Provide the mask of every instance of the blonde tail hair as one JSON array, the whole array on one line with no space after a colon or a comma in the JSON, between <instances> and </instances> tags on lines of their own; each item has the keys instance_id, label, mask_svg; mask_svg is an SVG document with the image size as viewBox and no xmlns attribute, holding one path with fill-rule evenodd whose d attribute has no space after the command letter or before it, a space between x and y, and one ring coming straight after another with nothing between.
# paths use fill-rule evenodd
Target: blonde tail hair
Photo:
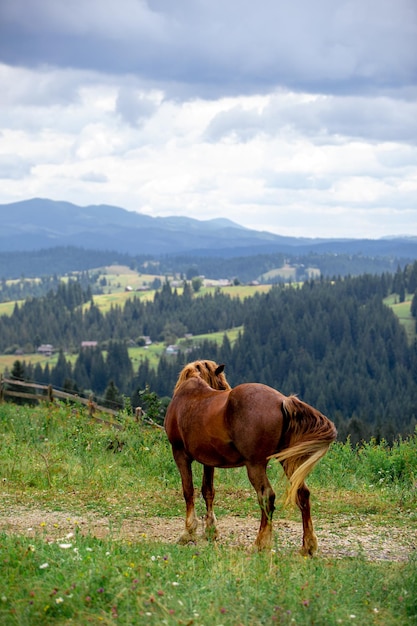
<instances>
[{"instance_id":1,"label":"blonde tail hair","mask_svg":"<svg viewBox=\"0 0 417 626\"><path fill-rule=\"evenodd\" d=\"M267 458L274 458L281 462L290 483L285 500L285 504L297 504L297 493L304 483L305 479L317 463L327 452L331 443L337 438L337 432L333 423L328 418L312 407L293 396L288 396L283 402L282 409L287 421L287 432L289 439L287 446L281 451Z\"/></svg>"},{"instance_id":2,"label":"blonde tail hair","mask_svg":"<svg viewBox=\"0 0 417 626\"><path fill-rule=\"evenodd\" d=\"M299 489L303 484L307 476L318 462L326 453L332 441L321 441L315 440L301 442L276 454L270 456L268 459L274 458L283 464L284 470L288 477L290 484L286 492L285 505L293 505L297 504L297 494Z\"/></svg>"}]
</instances>

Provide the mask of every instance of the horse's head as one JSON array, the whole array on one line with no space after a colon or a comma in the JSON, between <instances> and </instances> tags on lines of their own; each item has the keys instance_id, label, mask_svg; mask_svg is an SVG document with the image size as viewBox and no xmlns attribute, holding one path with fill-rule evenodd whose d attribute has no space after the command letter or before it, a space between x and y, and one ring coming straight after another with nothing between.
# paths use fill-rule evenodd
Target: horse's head
<instances>
[{"instance_id":1,"label":"horse's head","mask_svg":"<svg viewBox=\"0 0 417 626\"><path fill-rule=\"evenodd\" d=\"M216 390L230 390L231 388L226 379L224 372L224 365L219 365L213 361L207 360L201 360L192 362L186 365L181 372L175 387L174 394L182 383L191 378L200 378L206 382L210 387Z\"/></svg>"}]
</instances>

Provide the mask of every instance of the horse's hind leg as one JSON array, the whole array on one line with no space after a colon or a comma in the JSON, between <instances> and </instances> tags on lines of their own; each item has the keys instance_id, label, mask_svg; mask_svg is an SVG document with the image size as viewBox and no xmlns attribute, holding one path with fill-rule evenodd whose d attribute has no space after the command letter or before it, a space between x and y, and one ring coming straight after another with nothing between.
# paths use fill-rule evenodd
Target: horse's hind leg
<instances>
[{"instance_id":1,"label":"horse's hind leg","mask_svg":"<svg viewBox=\"0 0 417 626\"><path fill-rule=\"evenodd\" d=\"M214 468L206 465L204 467L202 487L202 494L206 504L205 529L206 537L209 539L214 539L217 537L216 518L213 509L213 504L215 493L213 482L214 476Z\"/></svg>"},{"instance_id":2,"label":"horse's hind leg","mask_svg":"<svg viewBox=\"0 0 417 626\"><path fill-rule=\"evenodd\" d=\"M304 482L297 492L297 504L302 514L303 532L303 546L300 553L307 556L313 556L317 549L318 545L317 538L314 532L310 509L310 491Z\"/></svg>"},{"instance_id":3,"label":"horse's hind leg","mask_svg":"<svg viewBox=\"0 0 417 626\"><path fill-rule=\"evenodd\" d=\"M270 547L272 542L272 519L274 508L275 494L267 477L266 472L266 467L263 465L247 465L247 471L249 479L257 493L259 503L261 510L261 522L257 537L255 541L255 546L260 550Z\"/></svg>"},{"instance_id":4,"label":"horse's hind leg","mask_svg":"<svg viewBox=\"0 0 417 626\"><path fill-rule=\"evenodd\" d=\"M182 483L183 493L186 505L186 511L185 530L179 539L179 543L186 544L190 542L196 542L198 522L195 512L195 501L194 489L191 466L192 462L187 456L183 450L177 450L173 449L173 456L180 472Z\"/></svg>"}]
</instances>

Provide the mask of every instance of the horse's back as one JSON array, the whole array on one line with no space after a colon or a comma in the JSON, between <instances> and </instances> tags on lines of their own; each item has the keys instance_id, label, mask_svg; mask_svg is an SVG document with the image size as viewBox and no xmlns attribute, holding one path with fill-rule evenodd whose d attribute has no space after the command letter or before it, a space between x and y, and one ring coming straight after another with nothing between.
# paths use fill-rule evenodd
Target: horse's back
<instances>
[{"instance_id":1,"label":"horse's back","mask_svg":"<svg viewBox=\"0 0 417 626\"><path fill-rule=\"evenodd\" d=\"M213 391L196 378L183 384L173 398L168 408L165 421L165 428L169 439L174 449L185 449L189 456L205 464L221 467L231 467L246 463L265 464L267 457L277 452L282 438L283 426L283 417L282 408L285 397L273 388L257 383L241 384L229 391Z\"/></svg>"},{"instance_id":2,"label":"horse's back","mask_svg":"<svg viewBox=\"0 0 417 626\"><path fill-rule=\"evenodd\" d=\"M244 383L232 389L229 395L225 418L227 428L236 447L246 459L254 461L261 461L278 450L283 431L283 420L282 407L285 396L271 387L258 383Z\"/></svg>"}]
</instances>

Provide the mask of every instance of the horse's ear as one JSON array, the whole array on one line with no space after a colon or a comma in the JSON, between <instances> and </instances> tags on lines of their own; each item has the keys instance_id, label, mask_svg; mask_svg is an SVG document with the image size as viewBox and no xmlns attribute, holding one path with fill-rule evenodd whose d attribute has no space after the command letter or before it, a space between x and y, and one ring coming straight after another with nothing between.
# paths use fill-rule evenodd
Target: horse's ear
<instances>
[{"instance_id":1,"label":"horse's ear","mask_svg":"<svg viewBox=\"0 0 417 626\"><path fill-rule=\"evenodd\" d=\"M220 364L222 365L218 365L215 371L215 374L216 376L221 374L224 370L225 366L225 364Z\"/></svg>"}]
</instances>

